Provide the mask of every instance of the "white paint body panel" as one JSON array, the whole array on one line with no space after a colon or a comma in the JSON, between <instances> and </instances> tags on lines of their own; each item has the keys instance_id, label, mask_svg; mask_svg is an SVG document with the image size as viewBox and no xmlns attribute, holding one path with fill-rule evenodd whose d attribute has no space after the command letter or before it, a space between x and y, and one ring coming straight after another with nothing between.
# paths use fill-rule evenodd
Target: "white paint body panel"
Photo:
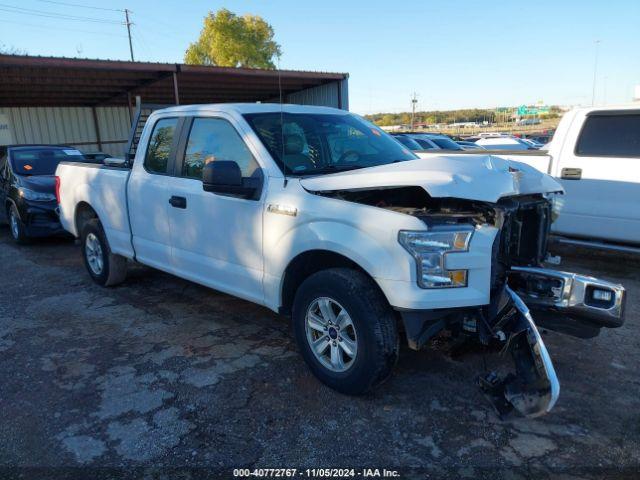
<instances>
[{"instance_id":1,"label":"white paint body panel","mask_svg":"<svg viewBox=\"0 0 640 480\"><path fill-rule=\"evenodd\" d=\"M188 279L277 310L280 306L284 271L295 257L310 250L327 250L346 256L366 271L378 284L392 306L404 309L452 308L487 304L489 300L491 248L498 229L486 225L475 230L468 252L447 255L447 267L469 269L468 288L426 290L418 287L415 260L398 242L398 230L427 230L426 225L414 216L318 195L311 191L371 187L422 186L433 196L462 198L493 202L504 196L557 191L561 188L554 180L529 166L486 155L443 156L348 172L303 179L291 178L285 183L282 173L241 115L248 111L273 111L274 106L250 104L176 107L154 113L145 127L131 174L127 170L61 165L57 173L61 178L61 221L67 230L78 236L74 222L76 207L81 201L90 204L100 217L114 252ZM142 168L144 148L156 119L181 115L224 117L232 123L254 155L265 175L262 197L256 201L226 197L203 191L201 181L149 174ZM319 107L285 106L284 111L343 114L347 112ZM173 194L187 198L187 210L171 208L168 201ZM296 216L270 212L268 205L281 205L296 208Z\"/></svg>"},{"instance_id":2,"label":"white paint body panel","mask_svg":"<svg viewBox=\"0 0 640 480\"><path fill-rule=\"evenodd\" d=\"M566 192L559 207L560 215L558 220L554 225L554 231L565 235L599 239L640 245L640 157L636 158L609 156L603 157L576 156L575 149L577 141L588 114L595 111L601 112L631 110L640 115L640 108L637 104L618 107L601 107L577 109L566 114L563 118L549 148L551 159L551 174L559 179L563 168L581 168L583 177L579 180L560 180ZM640 132L637 132L638 140L640 143Z\"/></svg>"},{"instance_id":3,"label":"white paint body panel","mask_svg":"<svg viewBox=\"0 0 640 480\"><path fill-rule=\"evenodd\" d=\"M507 196L562 191L560 185L547 175L526 164L514 162L498 156L477 154L450 155L434 154L428 158L339 173L304 179L300 182L307 190L319 191L398 186L421 186L433 197L447 197L492 202L497 202L500 198ZM511 171L516 168L518 172Z\"/></svg>"}]
</instances>

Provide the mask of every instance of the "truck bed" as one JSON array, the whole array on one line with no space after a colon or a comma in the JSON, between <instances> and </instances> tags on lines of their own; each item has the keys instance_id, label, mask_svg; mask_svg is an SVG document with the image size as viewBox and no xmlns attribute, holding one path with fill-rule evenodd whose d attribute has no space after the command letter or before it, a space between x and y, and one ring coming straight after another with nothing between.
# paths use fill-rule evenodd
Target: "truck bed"
<instances>
[{"instance_id":1,"label":"truck bed","mask_svg":"<svg viewBox=\"0 0 640 480\"><path fill-rule=\"evenodd\" d=\"M60 162L55 175L59 178L60 218L63 227L78 238L81 233L77 228L77 221L78 215L82 215L82 210L90 205L94 208L110 241L111 251L129 258L133 258L134 254L131 241L131 232L128 217L126 194L126 188L130 170L126 168L114 167L91 163L80 163Z\"/></svg>"}]
</instances>

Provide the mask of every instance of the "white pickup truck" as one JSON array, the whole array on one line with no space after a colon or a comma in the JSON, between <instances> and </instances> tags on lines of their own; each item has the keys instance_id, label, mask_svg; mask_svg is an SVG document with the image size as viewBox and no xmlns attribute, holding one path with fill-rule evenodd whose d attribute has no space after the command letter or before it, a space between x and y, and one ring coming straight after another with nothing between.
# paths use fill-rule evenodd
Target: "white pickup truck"
<instances>
[{"instance_id":1,"label":"white pickup truck","mask_svg":"<svg viewBox=\"0 0 640 480\"><path fill-rule=\"evenodd\" d=\"M411 348L418 349L445 329L455 338L467 338L507 349L515 362L515 374L500 378L493 374L481 376L480 384L501 414L513 410L531 417L550 411L559 395L559 384L552 363L527 306L545 326L584 336L596 335L601 328L623 325L624 288L592 278L542 268L552 215L550 198L563 190L555 180L530 166L484 155L448 156L420 159L380 129L353 114L332 108L263 104L227 104L167 108L151 114L144 128L135 157L124 161L106 160L105 165L61 163L57 170L57 192L62 226L78 238L90 277L103 286L116 285L125 279L127 262L136 261L262 305L291 317L296 341L311 371L324 383L344 394L366 393L389 376L398 357L401 330Z\"/></svg>"},{"instance_id":2,"label":"white pickup truck","mask_svg":"<svg viewBox=\"0 0 640 480\"><path fill-rule=\"evenodd\" d=\"M561 243L573 244L640 253L640 104L620 106L592 107L574 109L563 116L545 155L513 154L505 157L526 163L557 178L565 191L565 195L557 197L555 208L560 215L552 226L552 231Z\"/></svg>"}]
</instances>

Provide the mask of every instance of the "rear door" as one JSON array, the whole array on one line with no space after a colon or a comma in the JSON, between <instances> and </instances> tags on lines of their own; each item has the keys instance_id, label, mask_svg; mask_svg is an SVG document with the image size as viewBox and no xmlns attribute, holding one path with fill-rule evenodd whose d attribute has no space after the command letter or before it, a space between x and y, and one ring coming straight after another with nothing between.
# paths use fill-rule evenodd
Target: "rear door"
<instances>
[{"instance_id":1,"label":"rear door","mask_svg":"<svg viewBox=\"0 0 640 480\"><path fill-rule=\"evenodd\" d=\"M640 110L594 111L587 114L580 130L572 133L573 138L568 138L558 160L554 173L561 181L566 193L560 199L560 216L553 226L555 232L568 235L630 243L640 243L640 209L637 204L640 197Z\"/></svg>"},{"instance_id":2,"label":"rear door","mask_svg":"<svg viewBox=\"0 0 640 480\"><path fill-rule=\"evenodd\" d=\"M262 240L263 206L262 197L250 199L204 191L202 181L202 171L205 164L219 160L233 161L238 164L244 177L252 177L263 181L262 172L251 150L231 120L221 115L193 118L190 125L185 125L183 138L179 148L176 176L170 180L168 196L173 202L169 209L173 254L173 266L178 275L219 290L262 304L264 300L262 284L263 270Z\"/></svg>"},{"instance_id":3,"label":"rear door","mask_svg":"<svg viewBox=\"0 0 640 480\"><path fill-rule=\"evenodd\" d=\"M146 146L146 150L142 159L138 153L134 164L127 191L133 243L137 259L141 262L163 270L170 270L172 257L170 227L168 215L169 204L168 181L174 172L176 149L182 120L176 117L159 118L153 126Z\"/></svg>"}]
</instances>

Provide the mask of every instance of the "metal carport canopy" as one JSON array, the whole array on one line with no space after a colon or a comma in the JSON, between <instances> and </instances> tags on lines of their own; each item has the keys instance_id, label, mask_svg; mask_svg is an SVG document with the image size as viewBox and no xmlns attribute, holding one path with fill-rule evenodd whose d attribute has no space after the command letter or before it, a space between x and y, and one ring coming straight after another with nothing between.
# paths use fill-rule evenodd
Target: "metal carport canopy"
<instances>
[{"instance_id":1,"label":"metal carport canopy","mask_svg":"<svg viewBox=\"0 0 640 480\"><path fill-rule=\"evenodd\" d=\"M320 72L256 69L176 64L27 56L0 55L0 107L58 106L108 106L131 105L132 96L140 96L145 103L162 104L183 104L268 101L309 88L347 79L349 74Z\"/></svg>"}]
</instances>

